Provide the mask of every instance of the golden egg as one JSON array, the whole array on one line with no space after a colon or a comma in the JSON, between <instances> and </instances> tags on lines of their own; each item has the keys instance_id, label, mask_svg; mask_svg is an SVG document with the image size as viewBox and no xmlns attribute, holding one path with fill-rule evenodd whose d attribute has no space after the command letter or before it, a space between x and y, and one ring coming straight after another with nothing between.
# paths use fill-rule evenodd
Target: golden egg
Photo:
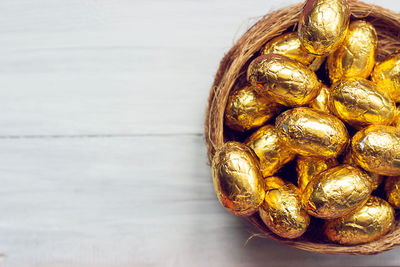
<instances>
[{"instance_id":1,"label":"golden egg","mask_svg":"<svg viewBox=\"0 0 400 267\"><path fill-rule=\"evenodd\" d=\"M351 212L365 203L372 191L372 180L365 172L358 168L348 165L338 165L319 174L308 183L302 195L303 203L309 214L319 218L329 219L341 217Z\"/></svg>"},{"instance_id":2,"label":"golden egg","mask_svg":"<svg viewBox=\"0 0 400 267\"><path fill-rule=\"evenodd\" d=\"M336 51L329 55L327 62L327 66L331 82L333 83L343 78L353 78L351 77L368 78L375 64L375 57L378 41L376 30L369 22L358 20L360 21L355 21L350 24L348 32L343 43Z\"/></svg>"},{"instance_id":3,"label":"golden egg","mask_svg":"<svg viewBox=\"0 0 400 267\"><path fill-rule=\"evenodd\" d=\"M323 158L309 157L299 156L297 159L297 164L296 168L298 176L297 177L297 183L300 191L304 191L304 190L307 185L315 176L324 171L338 165L338 161L334 158Z\"/></svg>"},{"instance_id":4,"label":"golden egg","mask_svg":"<svg viewBox=\"0 0 400 267\"><path fill-rule=\"evenodd\" d=\"M247 76L247 80L254 85L261 84L264 88L263 93L269 96L275 102L288 106L299 106L304 105L312 101L318 94L322 85L315 73L297 61L281 55L271 54L260 56L253 60L248 67Z\"/></svg>"},{"instance_id":5,"label":"golden egg","mask_svg":"<svg viewBox=\"0 0 400 267\"><path fill-rule=\"evenodd\" d=\"M267 189L265 193L265 199L259 210L260 217L270 230L281 237L288 238L296 238L302 235L306 230L310 222L310 219L307 213L302 206L300 192L298 188L292 184L284 181L277 177L268 177L265 181Z\"/></svg>"},{"instance_id":6,"label":"golden egg","mask_svg":"<svg viewBox=\"0 0 400 267\"><path fill-rule=\"evenodd\" d=\"M392 126L374 125L363 129L355 134L352 139L352 149L353 157L362 168L366 170L377 174L391 176L396 176L400 175L400 129Z\"/></svg>"},{"instance_id":7,"label":"golden egg","mask_svg":"<svg viewBox=\"0 0 400 267\"><path fill-rule=\"evenodd\" d=\"M391 176L393 177L388 177L385 182L385 191L387 199L387 200L394 208L399 209L400 209L400 176Z\"/></svg>"},{"instance_id":8,"label":"golden egg","mask_svg":"<svg viewBox=\"0 0 400 267\"><path fill-rule=\"evenodd\" d=\"M330 93L330 89L325 85L323 85L320 91L320 92L316 98L310 102L309 107L313 108L313 109L328 113L330 113L329 105Z\"/></svg>"},{"instance_id":9,"label":"golden egg","mask_svg":"<svg viewBox=\"0 0 400 267\"><path fill-rule=\"evenodd\" d=\"M387 125L393 122L396 114L396 108L395 104L390 97L383 93L379 92L374 84L366 79L358 78L351 78L341 80L333 85L330 97L330 106L331 110L334 114L354 127L359 129L368 125Z\"/></svg>"},{"instance_id":10,"label":"golden egg","mask_svg":"<svg viewBox=\"0 0 400 267\"><path fill-rule=\"evenodd\" d=\"M299 62L307 66L314 71L318 69L323 62L324 58L314 56L306 51L302 46L297 33L293 32L289 32L278 36L269 41L264 47L261 52L262 55L271 54L277 54L281 55L286 56Z\"/></svg>"},{"instance_id":11,"label":"golden egg","mask_svg":"<svg viewBox=\"0 0 400 267\"><path fill-rule=\"evenodd\" d=\"M378 90L385 92L392 97L395 102L400 102L400 53L396 53L391 55L386 59L382 62L378 63L371 74L372 81L376 83Z\"/></svg>"},{"instance_id":12,"label":"golden egg","mask_svg":"<svg viewBox=\"0 0 400 267\"><path fill-rule=\"evenodd\" d=\"M279 139L276 131L274 125L266 125L261 128L252 134L244 143L249 147L255 152L258 157L260 161L260 166L262 173L264 177L272 176L274 174L283 166L290 161L294 159L295 154L285 147Z\"/></svg>"},{"instance_id":13,"label":"golden egg","mask_svg":"<svg viewBox=\"0 0 400 267\"><path fill-rule=\"evenodd\" d=\"M370 196L364 205L353 212L343 217L332 220L326 220L324 227L324 232L328 239L333 242L336 242L343 245L355 245L370 242L378 239L387 233L390 229L394 222L394 209L385 201L375 196Z\"/></svg>"},{"instance_id":14,"label":"golden egg","mask_svg":"<svg viewBox=\"0 0 400 267\"><path fill-rule=\"evenodd\" d=\"M232 129L239 131L245 131L262 126L264 124L278 113L281 109L281 105L272 102L265 96L260 94L255 88L257 86L247 86L235 91L229 96L227 105L225 111L225 124Z\"/></svg>"},{"instance_id":15,"label":"golden egg","mask_svg":"<svg viewBox=\"0 0 400 267\"><path fill-rule=\"evenodd\" d=\"M306 107L299 107L283 112L277 117L275 126L278 134L279 139L283 141L290 149L298 154L305 156L328 157L337 157L345 150L349 140L349 135L345 126L337 117Z\"/></svg>"},{"instance_id":16,"label":"golden egg","mask_svg":"<svg viewBox=\"0 0 400 267\"><path fill-rule=\"evenodd\" d=\"M215 154L212 163L212 171L214 187L220 203L229 211L234 214L240 216L249 216L256 212L264 199L264 183L257 158L253 151L243 144L236 142L228 142L221 146Z\"/></svg>"},{"instance_id":17,"label":"golden egg","mask_svg":"<svg viewBox=\"0 0 400 267\"><path fill-rule=\"evenodd\" d=\"M298 35L301 42L305 49L312 54L321 56L329 54L337 49L342 43L346 36L350 18L350 10L346 0L308 0L303 8L299 23Z\"/></svg>"},{"instance_id":18,"label":"golden egg","mask_svg":"<svg viewBox=\"0 0 400 267\"><path fill-rule=\"evenodd\" d=\"M369 175L372 180L372 189L375 190L378 188L385 178L384 176L370 172L367 171L368 176ZM352 147L350 147L343 158L343 164L347 164L351 165L355 167L360 167L360 166L354 158L353 155L351 148Z\"/></svg>"}]
</instances>

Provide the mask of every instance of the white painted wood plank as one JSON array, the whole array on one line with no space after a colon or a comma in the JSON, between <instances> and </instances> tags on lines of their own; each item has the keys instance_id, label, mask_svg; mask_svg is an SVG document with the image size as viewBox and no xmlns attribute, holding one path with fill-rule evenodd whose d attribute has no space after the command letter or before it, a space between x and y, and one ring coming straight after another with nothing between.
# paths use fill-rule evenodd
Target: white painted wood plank
<instances>
[{"instance_id":1,"label":"white painted wood plank","mask_svg":"<svg viewBox=\"0 0 400 267\"><path fill-rule=\"evenodd\" d=\"M275 1L255 0L248 3L241 1L190 1L186 0L162 1L136 1L42 0L38 1L20 0L2 0L0 6L0 135L131 134L162 133L201 133L208 92L220 59L244 30L254 22L254 18L275 9L298 1ZM383 6L399 10L399 3L391 1L380 1Z\"/></svg>"},{"instance_id":2,"label":"white painted wood plank","mask_svg":"<svg viewBox=\"0 0 400 267\"><path fill-rule=\"evenodd\" d=\"M376 256L331 256L308 253L281 245L273 241L255 238L244 247L250 227L243 220L228 213L220 206L213 192L209 167L205 164L206 156L202 138L197 136L182 136L178 137L60 138L0 139L0 253L6 254L0 266L77 266L81 265L174 266L292 266L301 261L304 266L394 266L400 261L399 249Z\"/></svg>"}]
</instances>

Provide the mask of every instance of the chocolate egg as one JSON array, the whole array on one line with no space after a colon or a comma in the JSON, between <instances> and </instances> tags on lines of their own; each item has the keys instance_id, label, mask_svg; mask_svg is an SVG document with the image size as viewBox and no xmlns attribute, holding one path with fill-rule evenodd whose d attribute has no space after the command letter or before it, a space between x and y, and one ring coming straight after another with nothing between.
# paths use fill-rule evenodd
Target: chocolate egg
<instances>
[{"instance_id":1,"label":"chocolate egg","mask_svg":"<svg viewBox=\"0 0 400 267\"><path fill-rule=\"evenodd\" d=\"M298 35L301 42L305 49L312 54L321 56L326 55L336 50L343 41L345 39L350 19L350 10L346 0L308 0L303 8L299 23Z\"/></svg>"},{"instance_id":2,"label":"chocolate egg","mask_svg":"<svg viewBox=\"0 0 400 267\"><path fill-rule=\"evenodd\" d=\"M299 156L297 159L297 164L296 168L298 176L297 177L297 181L300 191L303 191L307 185L315 176L324 171L338 165L338 161L334 158L327 158L329 159L323 158L309 157Z\"/></svg>"},{"instance_id":3,"label":"chocolate egg","mask_svg":"<svg viewBox=\"0 0 400 267\"><path fill-rule=\"evenodd\" d=\"M387 200L391 205L397 209L400 209L400 176L391 176L393 177L388 177L385 182L385 189Z\"/></svg>"},{"instance_id":4,"label":"chocolate egg","mask_svg":"<svg viewBox=\"0 0 400 267\"><path fill-rule=\"evenodd\" d=\"M245 131L259 127L264 124L279 112L281 108L281 105L272 102L265 96L260 94L256 89L257 86L247 86L235 91L229 96L227 105L225 111L225 124L232 129L239 131Z\"/></svg>"},{"instance_id":5,"label":"chocolate egg","mask_svg":"<svg viewBox=\"0 0 400 267\"><path fill-rule=\"evenodd\" d=\"M276 124L275 124L279 139L283 141L285 145L289 147L293 151L304 156L329 157L337 157L344 151L349 141L349 135L345 126L339 119L331 115L305 107L299 107L281 113L276 119Z\"/></svg>"},{"instance_id":6,"label":"chocolate egg","mask_svg":"<svg viewBox=\"0 0 400 267\"><path fill-rule=\"evenodd\" d=\"M302 46L297 33L293 32L289 32L278 36L269 41L264 47L261 52L262 55L271 54L277 54L281 55L286 56L299 62L307 66L314 71L318 69L323 62L324 58L314 56L306 51Z\"/></svg>"},{"instance_id":7,"label":"chocolate egg","mask_svg":"<svg viewBox=\"0 0 400 267\"><path fill-rule=\"evenodd\" d=\"M330 90L327 86L323 85L317 97L313 100L312 100L308 106L316 110L322 111L323 112L330 113L329 104L330 94Z\"/></svg>"},{"instance_id":8,"label":"chocolate egg","mask_svg":"<svg viewBox=\"0 0 400 267\"><path fill-rule=\"evenodd\" d=\"M375 196L370 196L368 200L364 205L353 212L341 218L326 221L324 227L324 232L329 240L344 245L355 245L370 242L378 239L387 233L390 229L394 222L394 209L385 201Z\"/></svg>"},{"instance_id":9,"label":"chocolate egg","mask_svg":"<svg viewBox=\"0 0 400 267\"><path fill-rule=\"evenodd\" d=\"M281 55L271 54L260 56L253 60L248 67L247 75L247 79L251 84L256 85L261 84L264 88L263 93L269 96L275 102L288 106L299 106L304 105L312 101L318 94L322 85L318 79L315 73L297 61Z\"/></svg>"},{"instance_id":10,"label":"chocolate egg","mask_svg":"<svg viewBox=\"0 0 400 267\"><path fill-rule=\"evenodd\" d=\"M400 129L392 126L374 125L363 129L355 134L352 139L352 149L353 157L362 168L366 170L377 174L391 176L396 176L400 175Z\"/></svg>"},{"instance_id":11,"label":"chocolate egg","mask_svg":"<svg viewBox=\"0 0 400 267\"><path fill-rule=\"evenodd\" d=\"M261 128L252 134L244 143L249 147L255 152L258 157L260 161L260 166L262 173L264 177L272 176L274 174L283 166L290 161L294 159L295 154L285 147L279 139L276 131L274 125L266 125Z\"/></svg>"},{"instance_id":12,"label":"chocolate egg","mask_svg":"<svg viewBox=\"0 0 400 267\"><path fill-rule=\"evenodd\" d=\"M350 78L341 80L333 85L330 96L330 107L332 112L337 116L351 125L356 128L361 128L370 125L387 125L393 122L396 114L396 108L395 104L391 98L385 94L378 91L375 85L370 81L360 78Z\"/></svg>"},{"instance_id":13,"label":"chocolate egg","mask_svg":"<svg viewBox=\"0 0 400 267\"><path fill-rule=\"evenodd\" d=\"M319 218L329 219L341 217L351 212L365 203L372 191L372 180L365 172L358 168L348 165L340 165L322 172L310 181L303 192L303 203L309 214Z\"/></svg>"},{"instance_id":14,"label":"chocolate egg","mask_svg":"<svg viewBox=\"0 0 400 267\"><path fill-rule=\"evenodd\" d=\"M331 82L333 83L343 78L353 78L351 77L368 78L375 64L375 57L378 40L377 34L375 28L369 22L358 20L360 21L355 21L350 24L348 32L343 43L336 51L329 55L327 62L327 66Z\"/></svg>"},{"instance_id":15,"label":"chocolate egg","mask_svg":"<svg viewBox=\"0 0 400 267\"><path fill-rule=\"evenodd\" d=\"M370 177L372 180L372 189L375 190L378 188L385 178L384 176L370 172L367 171L367 173ZM351 165L355 167L360 167L356 160L354 158L352 152L351 147L350 147L343 158L343 164L347 164Z\"/></svg>"},{"instance_id":16,"label":"chocolate egg","mask_svg":"<svg viewBox=\"0 0 400 267\"><path fill-rule=\"evenodd\" d=\"M376 83L378 90L386 93L392 97L395 102L400 102L400 53L396 53L391 55L386 59L382 62L378 63L371 74L372 81Z\"/></svg>"},{"instance_id":17,"label":"chocolate egg","mask_svg":"<svg viewBox=\"0 0 400 267\"><path fill-rule=\"evenodd\" d=\"M212 163L212 171L214 187L220 203L229 211L234 214L240 216L249 216L256 212L264 199L264 184L257 157L252 150L243 144L236 142L227 142L216 151Z\"/></svg>"},{"instance_id":18,"label":"chocolate egg","mask_svg":"<svg viewBox=\"0 0 400 267\"><path fill-rule=\"evenodd\" d=\"M292 184L284 181L277 177L268 177L265 181L267 189L265 193L265 199L259 210L260 217L270 230L281 237L288 238L296 238L302 235L306 230L310 222L310 219L306 211L303 209L301 201L300 192L298 188Z\"/></svg>"}]
</instances>

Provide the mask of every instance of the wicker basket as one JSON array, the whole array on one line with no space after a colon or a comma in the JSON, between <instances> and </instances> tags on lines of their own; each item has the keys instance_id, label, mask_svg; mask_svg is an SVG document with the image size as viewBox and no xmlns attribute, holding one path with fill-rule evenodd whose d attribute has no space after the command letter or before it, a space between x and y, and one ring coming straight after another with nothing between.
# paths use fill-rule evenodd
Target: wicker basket
<instances>
[{"instance_id":1,"label":"wicker basket","mask_svg":"<svg viewBox=\"0 0 400 267\"><path fill-rule=\"evenodd\" d=\"M264 44L271 39L287 31L296 31L298 21L303 5L301 3L278 10L263 17L244 34L222 59L209 95L205 126L205 139L208 150L208 155L210 162L216 149L228 140L243 140L243 134L235 132L224 126L224 111L229 94L231 90L246 83L246 69L251 60L255 58ZM293 240L283 239L269 231L257 214L247 218L260 232L257 236L273 239L290 246L309 251L332 254L358 254L362 255L379 253L391 249L400 245L400 217L396 215L396 221L390 232L377 241L355 246L343 246L326 241L321 233L321 220L313 219L308 231L301 237ZM400 15L381 7L364 3L359 1L349 0L352 15L351 19L362 19L371 22L377 30L379 39L377 61L381 60L386 56L400 49Z\"/></svg>"}]
</instances>

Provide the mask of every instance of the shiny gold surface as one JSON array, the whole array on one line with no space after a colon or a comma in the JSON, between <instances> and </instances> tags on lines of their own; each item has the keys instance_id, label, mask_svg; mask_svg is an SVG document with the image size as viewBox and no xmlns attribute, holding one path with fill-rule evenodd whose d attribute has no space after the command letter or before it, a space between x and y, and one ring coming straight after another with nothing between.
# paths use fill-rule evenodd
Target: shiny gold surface
<instances>
[{"instance_id":1,"label":"shiny gold surface","mask_svg":"<svg viewBox=\"0 0 400 267\"><path fill-rule=\"evenodd\" d=\"M392 125L396 127L400 127L400 106L398 106L396 110L396 113L395 118L392 124Z\"/></svg>"},{"instance_id":2,"label":"shiny gold surface","mask_svg":"<svg viewBox=\"0 0 400 267\"><path fill-rule=\"evenodd\" d=\"M321 158L309 157L299 156L297 159L297 164L296 168L298 176L297 177L297 181L300 191L303 191L307 185L315 176L324 171L338 165L338 161L334 158L327 158L329 159Z\"/></svg>"},{"instance_id":3,"label":"shiny gold surface","mask_svg":"<svg viewBox=\"0 0 400 267\"><path fill-rule=\"evenodd\" d=\"M299 23L299 31L298 29L299 38L306 50L315 55L326 55L336 50L345 38L349 24L350 14L350 10L346 0L308 0L303 8Z\"/></svg>"},{"instance_id":4,"label":"shiny gold surface","mask_svg":"<svg viewBox=\"0 0 400 267\"><path fill-rule=\"evenodd\" d=\"M376 83L378 90L386 92L393 98L395 102L400 102L400 52L395 54L391 55L386 59L382 62L377 64L374 69L371 75L372 81Z\"/></svg>"},{"instance_id":5,"label":"shiny gold surface","mask_svg":"<svg viewBox=\"0 0 400 267\"><path fill-rule=\"evenodd\" d=\"M358 168L348 165L340 165L319 174L308 184L303 192L303 203L309 214L319 218L330 219L341 217L362 205L363 205L372 191L372 180L365 172Z\"/></svg>"},{"instance_id":6,"label":"shiny gold surface","mask_svg":"<svg viewBox=\"0 0 400 267\"><path fill-rule=\"evenodd\" d=\"M300 192L297 187L290 183L284 181L277 177L270 177L265 180L267 189L265 193L265 199L259 210L260 217L270 230L281 237L288 238L296 238L302 235L306 230L309 224L310 219L307 213L303 208L301 202Z\"/></svg>"},{"instance_id":7,"label":"shiny gold surface","mask_svg":"<svg viewBox=\"0 0 400 267\"><path fill-rule=\"evenodd\" d=\"M331 115L305 107L299 107L281 113L277 118L275 124L279 139L283 141L292 151L304 156L331 157L337 157L344 151L349 141L349 135L345 126L339 119Z\"/></svg>"},{"instance_id":8,"label":"shiny gold surface","mask_svg":"<svg viewBox=\"0 0 400 267\"><path fill-rule=\"evenodd\" d=\"M370 177L372 180L372 187L373 191L377 189L383 181L385 178L385 176L381 175L366 171L366 172ZM347 164L351 165L355 167L360 167L360 166L356 160L354 159L351 147L349 147L348 152L347 150L346 154L343 159L343 164Z\"/></svg>"},{"instance_id":9,"label":"shiny gold surface","mask_svg":"<svg viewBox=\"0 0 400 267\"><path fill-rule=\"evenodd\" d=\"M273 39L267 43L264 47L261 52L262 55L271 54L277 54L286 56L299 62L307 66L308 66L313 62L316 57L305 50L302 46L297 33L293 32L288 32L290 33L283 34Z\"/></svg>"},{"instance_id":10,"label":"shiny gold surface","mask_svg":"<svg viewBox=\"0 0 400 267\"><path fill-rule=\"evenodd\" d=\"M227 142L215 153L212 163L212 172L215 191L221 204L229 211L234 214L240 216L248 216L256 212L264 199L264 182L259 168L259 164L255 154L246 146L240 143L234 142Z\"/></svg>"},{"instance_id":11,"label":"shiny gold surface","mask_svg":"<svg viewBox=\"0 0 400 267\"><path fill-rule=\"evenodd\" d=\"M281 105L272 102L265 96L260 94L255 88L257 86L246 86L233 92L229 97L225 112L225 124L232 129L239 131L246 131L263 125L280 111Z\"/></svg>"},{"instance_id":12,"label":"shiny gold surface","mask_svg":"<svg viewBox=\"0 0 400 267\"><path fill-rule=\"evenodd\" d=\"M295 158L295 154L282 144L279 139L276 131L274 125L266 125L261 128L251 135L244 143L251 148L255 152L258 157L260 161L260 166L262 173L264 177L272 176L274 174L284 165Z\"/></svg>"},{"instance_id":13,"label":"shiny gold surface","mask_svg":"<svg viewBox=\"0 0 400 267\"><path fill-rule=\"evenodd\" d=\"M400 175L400 129L392 126L384 126L374 125L363 129L355 134L352 139L352 149L353 157L362 168L366 170L377 174L391 176L396 176Z\"/></svg>"},{"instance_id":14,"label":"shiny gold surface","mask_svg":"<svg viewBox=\"0 0 400 267\"><path fill-rule=\"evenodd\" d=\"M345 245L355 245L370 242L378 239L389 231L394 222L394 209L384 200L374 196L370 196L368 200L364 205L353 212L341 218L326 221L324 227L324 231L329 240Z\"/></svg>"},{"instance_id":15,"label":"shiny gold surface","mask_svg":"<svg viewBox=\"0 0 400 267\"><path fill-rule=\"evenodd\" d=\"M333 85L330 97L330 106L331 110L334 114L354 127L359 129L368 125L387 125L393 122L396 114L396 108L395 104L390 97L383 93L379 92L374 84L366 79L358 78L351 78L341 80Z\"/></svg>"},{"instance_id":16,"label":"shiny gold surface","mask_svg":"<svg viewBox=\"0 0 400 267\"><path fill-rule=\"evenodd\" d=\"M297 61L281 55L271 54L260 56L253 60L248 67L247 75L247 79L252 85L261 84L264 88L264 93L271 97L272 100L286 106L299 106L307 104L315 98L318 94L322 85L319 81L315 73Z\"/></svg>"},{"instance_id":17,"label":"shiny gold surface","mask_svg":"<svg viewBox=\"0 0 400 267\"><path fill-rule=\"evenodd\" d=\"M330 89L325 85L323 85L320 91L320 92L316 98L310 102L309 107L313 108L313 109L328 113L330 113L329 105L330 93Z\"/></svg>"},{"instance_id":18,"label":"shiny gold surface","mask_svg":"<svg viewBox=\"0 0 400 267\"><path fill-rule=\"evenodd\" d=\"M387 200L394 208L399 209L400 209L400 176L391 176L393 177L388 177L385 182L385 191L387 199Z\"/></svg>"},{"instance_id":19,"label":"shiny gold surface","mask_svg":"<svg viewBox=\"0 0 400 267\"><path fill-rule=\"evenodd\" d=\"M368 22L359 20L361 21L355 21L350 24L348 32L342 45L328 57L327 66L331 82L333 83L343 78L353 78L351 77L368 78L375 64L375 57L378 41L377 34L375 28Z\"/></svg>"}]
</instances>

